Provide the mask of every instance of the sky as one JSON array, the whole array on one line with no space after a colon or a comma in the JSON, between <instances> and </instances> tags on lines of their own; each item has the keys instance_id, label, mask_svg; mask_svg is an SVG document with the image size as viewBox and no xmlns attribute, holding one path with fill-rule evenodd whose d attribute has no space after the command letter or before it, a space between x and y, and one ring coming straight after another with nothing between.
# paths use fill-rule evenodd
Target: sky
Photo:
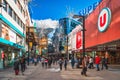
<instances>
[{"instance_id":1,"label":"sky","mask_svg":"<svg viewBox=\"0 0 120 80\"><path fill-rule=\"evenodd\" d=\"M101 0L30 0L29 5L30 3L29 7L30 15L33 21L36 22L37 26L37 27L46 28L54 28L54 29L59 26L57 25L59 24L58 22L60 18L70 17L72 15L70 14L75 14L79 15L79 11L83 9L88 8L88 6L92 5L96 2ZM50 33L53 34L54 30L53 32Z\"/></svg>"},{"instance_id":2,"label":"sky","mask_svg":"<svg viewBox=\"0 0 120 80\"><path fill-rule=\"evenodd\" d=\"M58 20L61 18L67 17L69 13L73 13L78 14L80 10L86 8L91 5L95 3L96 1L100 1L98 0L31 0L30 4L31 12L30 10L32 19L39 20L47 19Z\"/></svg>"}]
</instances>

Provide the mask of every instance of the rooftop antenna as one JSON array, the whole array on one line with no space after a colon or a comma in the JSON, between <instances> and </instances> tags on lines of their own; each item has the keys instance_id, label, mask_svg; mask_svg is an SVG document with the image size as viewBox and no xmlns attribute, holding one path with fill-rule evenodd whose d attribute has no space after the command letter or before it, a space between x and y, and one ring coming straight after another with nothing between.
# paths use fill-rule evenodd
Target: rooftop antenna
<instances>
[{"instance_id":1,"label":"rooftop antenna","mask_svg":"<svg viewBox=\"0 0 120 80\"><path fill-rule=\"evenodd\" d=\"M69 7L68 5L66 8L66 14L68 18L72 18L75 13L74 9Z\"/></svg>"}]
</instances>

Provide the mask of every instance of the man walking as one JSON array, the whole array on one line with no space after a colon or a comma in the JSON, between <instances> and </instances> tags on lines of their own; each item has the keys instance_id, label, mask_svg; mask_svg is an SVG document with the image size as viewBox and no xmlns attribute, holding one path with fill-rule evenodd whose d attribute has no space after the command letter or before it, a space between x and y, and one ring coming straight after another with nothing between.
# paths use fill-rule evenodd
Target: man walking
<instances>
[{"instance_id":1,"label":"man walking","mask_svg":"<svg viewBox=\"0 0 120 80\"><path fill-rule=\"evenodd\" d=\"M97 70L98 71L100 71L99 65L100 63L100 58L97 54L95 58L95 62Z\"/></svg>"}]
</instances>

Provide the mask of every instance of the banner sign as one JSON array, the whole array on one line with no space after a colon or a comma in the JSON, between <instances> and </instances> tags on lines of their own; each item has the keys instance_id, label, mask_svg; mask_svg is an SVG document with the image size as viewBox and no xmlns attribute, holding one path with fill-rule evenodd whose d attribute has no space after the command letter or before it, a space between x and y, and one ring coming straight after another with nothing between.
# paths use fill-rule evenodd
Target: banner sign
<instances>
[{"instance_id":1,"label":"banner sign","mask_svg":"<svg viewBox=\"0 0 120 80\"><path fill-rule=\"evenodd\" d=\"M110 23L111 19L111 12L109 8L103 8L100 13L98 19L98 29L100 32L104 32L108 27Z\"/></svg>"},{"instance_id":2,"label":"banner sign","mask_svg":"<svg viewBox=\"0 0 120 80\"><path fill-rule=\"evenodd\" d=\"M80 32L77 32L76 37L76 49L82 49L82 31L78 31Z\"/></svg>"},{"instance_id":3,"label":"banner sign","mask_svg":"<svg viewBox=\"0 0 120 80\"><path fill-rule=\"evenodd\" d=\"M102 0L100 0L91 5L86 8L83 9L79 11L79 15L84 16L91 13L93 10L94 12L94 10L99 4Z\"/></svg>"}]
</instances>

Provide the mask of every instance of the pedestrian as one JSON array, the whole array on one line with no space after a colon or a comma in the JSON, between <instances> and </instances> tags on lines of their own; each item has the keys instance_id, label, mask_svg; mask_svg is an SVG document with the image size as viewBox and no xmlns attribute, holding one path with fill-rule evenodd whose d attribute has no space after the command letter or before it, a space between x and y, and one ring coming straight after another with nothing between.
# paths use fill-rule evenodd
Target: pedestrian
<instances>
[{"instance_id":1,"label":"pedestrian","mask_svg":"<svg viewBox=\"0 0 120 80\"><path fill-rule=\"evenodd\" d=\"M74 57L72 57L71 62L72 69L74 69L75 61Z\"/></svg>"},{"instance_id":2,"label":"pedestrian","mask_svg":"<svg viewBox=\"0 0 120 80\"><path fill-rule=\"evenodd\" d=\"M45 58L45 68L47 68L48 64L48 60L49 59Z\"/></svg>"},{"instance_id":3,"label":"pedestrian","mask_svg":"<svg viewBox=\"0 0 120 80\"><path fill-rule=\"evenodd\" d=\"M61 58L60 58L58 62L60 69L61 71L62 69L63 62Z\"/></svg>"},{"instance_id":4,"label":"pedestrian","mask_svg":"<svg viewBox=\"0 0 120 80\"><path fill-rule=\"evenodd\" d=\"M52 60L52 58L50 57L48 57L48 68L51 68Z\"/></svg>"},{"instance_id":5,"label":"pedestrian","mask_svg":"<svg viewBox=\"0 0 120 80\"><path fill-rule=\"evenodd\" d=\"M102 66L101 70L103 70L105 66L106 69L108 69L107 61L107 57L106 59L103 55L101 60Z\"/></svg>"},{"instance_id":6,"label":"pedestrian","mask_svg":"<svg viewBox=\"0 0 120 80\"><path fill-rule=\"evenodd\" d=\"M87 73L87 61L86 57L83 57L82 62L82 68L81 75L87 76L86 71Z\"/></svg>"},{"instance_id":7,"label":"pedestrian","mask_svg":"<svg viewBox=\"0 0 120 80\"><path fill-rule=\"evenodd\" d=\"M14 65L15 75L18 75L19 73L19 59L17 59L14 61Z\"/></svg>"},{"instance_id":8,"label":"pedestrian","mask_svg":"<svg viewBox=\"0 0 120 80\"><path fill-rule=\"evenodd\" d=\"M36 67L37 63L37 56L35 56L34 59L34 64Z\"/></svg>"},{"instance_id":9,"label":"pedestrian","mask_svg":"<svg viewBox=\"0 0 120 80\"><path fill-rule=\"evenodd\" d=\"M54 66L55 64L55 57L51 58L53 59L52 62Z\"/></svg>"},{"instance_id":10,"label":"pedestrian","mask_svg":"<svg viewBox=\"0 0 120 80\"><path fill-rule=\"evenodd\" d=\"M93 65L93 57L90 57L89 60L89 66L88 67L89 69L93 69L94 68Z\"/></svg>"},{"instance_id":11,"label":"pedestrian","mask_svg":"<svg viewBox=\"0 0 120 80\"><path fill-rule=\"evenodd\" d=\"M66 71L67 69L67 63L68 61L66 57L64 60L64 67Z\"/></svg>"},{"instance_id":12,"label":"pedestrian","mask_svg":"<svg viewBox=\"0 0 120 80\"><path fill-rule=\"evenodd\" d=\"M100 71L99 65L100 63L100 58L97 54L95 58L95 62L97 70L98 71Z\"/></svg>"},{"instance_id":13,"label":"pedestrian","mask_svg":"<svg viewBox=\"0 0 120 80\"><path fill-rule=\"evenodd\" d=\"M21 70L23 76L24 75L25 67L25 56L23 55L20 61L21 66Z\"/></svg>"},{"instance_id":14,"label":"pedestrian","mask_svg":"<svg viewBox=\"0 0 120 80\"><path fill-rule=\"evenodd\" d=\"M43 56L41 59L42 68L44 68L45 60L45 58Z\"/></svg>"}]
</instances>

